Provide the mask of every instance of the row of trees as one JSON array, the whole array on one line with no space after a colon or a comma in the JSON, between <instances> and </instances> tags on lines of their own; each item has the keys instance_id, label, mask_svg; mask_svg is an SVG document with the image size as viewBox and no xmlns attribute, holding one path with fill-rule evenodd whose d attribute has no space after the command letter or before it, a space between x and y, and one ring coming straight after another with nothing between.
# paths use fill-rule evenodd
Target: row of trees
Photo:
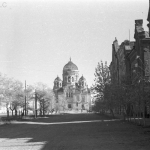
<instances>
[{"instance_id":1,"label":"row of trees","mask_svg":"<svg viewBox=\"0 0 150 150\"><path fill-rule=\"evenodd\" d=\"M103 113L106 112L110 112L114 117L114 113L122 114L125 117L123 118L127 117L131 120L131 117L138 118L144 117L148 114L147 110L148 111L150 107L149 95L150 97L149 90L149 84L148 80L142 78L138 78L137 82L133 83L135 84L126 85L126 81L125 80L123 81L119 84L112 83L111 80L110 71L106 61L104 64L101 60L100 64L99 62L95 71L95 83L92 87L92 89L94 97L94 102L95 104L93 108L95 111L99 111ZM146 89L145 87L147 87L147 91Z\"/></svg>"},{"instance_id":2,"label":"row of trees","mask_svg":"<svg viewBox=\"0 0 150 150\"><path fill-rule=\"evenodd\" d=\"M31 106L30 103L31 102L34 102L35 98L35 91L36 93L38 106L38 110L40 114L41 115L45 115L45 113L51 110L52 103L54 96L53 91L46 85L42 83L37 83L33 86L34 85L28 85L25 90L24 84L21 82L12 78L10 78L5 75L0 74L0 105L5 104L7 110L7 114L9 117L9 111L13 112L12 113L12 115L14 115L14 111L16 116L19 112L17 111L21 110L25 114L29 111L32 110L33 112L35 108L33 104ZM25 97L26 99L26 108L25 105ZM26 109L26 113L25 112ZM36 88L36 91L35 90Z\"/></svg>"}]
</instances>

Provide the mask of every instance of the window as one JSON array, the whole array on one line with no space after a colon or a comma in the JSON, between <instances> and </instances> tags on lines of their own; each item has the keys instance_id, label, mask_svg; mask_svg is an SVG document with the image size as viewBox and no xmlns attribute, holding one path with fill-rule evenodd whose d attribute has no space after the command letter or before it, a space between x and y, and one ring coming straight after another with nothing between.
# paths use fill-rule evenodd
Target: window
<instances>
[{"instance_id":1,"label":"window","mask_svg":"<svg viewBox=\"0 0 150 150\"><path fill-rule=\"evenodd\" d=\"M71 104L68 104L68 108L71 108Z\"/></svg>"},{"instance_id":2,"label":"window","mask_svg":"<svg viewBox=\"0 0 150 150\"><path fill-rule=\"evenodd\" d=\"M57 87L59 87L59 83L57 81Z\"/></svg>"},{"instance_id":3,"label":"window","mask_svg":"<svg viewBox=\"0 0 150 150\"><path fill-rule=\"evenodd\" d=\"M84 104L85 100L85 96L82 96L82 101Z\"/></svg>"},{"instance_id":4,"label":"window","mask_svg":"<svg viewBox=\"0 0 150 150\"><path fill-rule=\"evenodd\" d=\"M85 110L84 104L82 104L82 109Z\"/></svg>"},{"instance_id":5,"label":"window","mask_svg":"<svg viewBox=\"0 0 150 150\"><path fill-rule=\"evenodd\" d=\"M76 82L78 80L78 76L76 74Z\"/></svg>"},{"instance_id":6,"label":"window","mask_svg":"<svg viewBox=\"0 0 150 150\"><path fill-rule=\"evenodd\" d=\"M77 108L78 107L78 103L76 103Z\"/></svg>"},{"instance_id":7,"label":"window","mask_svg":"<svg viewBox=\"0 0 150 150\"><path fill-rule=\"evenodd\" d=\"M72 77L72 82L74 82L74 77Z\"/></svg>"},{"instance_id":8,"label":"window","mask_svg":"<svg viewBox=\"0 0 150 150\"><path fill-rule=\"evenodd\" d=\"M84 86L84 82L82 82L82 86Z\"/></svg>"},{"instance_id":9,"label":"window","mask_svg":"<svg viewBox=\"0 0 150 150\"><path fill-rule=\"evenodd\" d=\"M69 75L68 80L68 82L71 82L71 77Z\"/></svg>"},{"instance_id":10,"label":"window","mask_svg":"<svg viewBox=\"0 0 150 150\"><path fill-rule=\"evenodd\" d=\"M60 86L61 88L61 84L60 82Z\"/></svg>"}]
</instances>

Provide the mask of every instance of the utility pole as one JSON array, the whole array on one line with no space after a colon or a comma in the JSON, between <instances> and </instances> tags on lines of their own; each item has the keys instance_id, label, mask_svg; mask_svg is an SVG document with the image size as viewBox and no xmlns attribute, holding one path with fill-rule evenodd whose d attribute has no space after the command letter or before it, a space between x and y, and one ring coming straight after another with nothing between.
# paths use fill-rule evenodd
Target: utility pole
<instances>
[{"instance_id":1,"label":"utility pole","mask_svg":"<svg viewBox=\"0 0 150 150\"><path fill-rule=\"evenodd\" d=\"M25 117L26 115L26 79L25 81Z\"/></svg>"},{"instance_id":2,"label":"utility pole","mask_svg":"<svg viewBox=\"0 0 150 150\"><path fill-rule=\"evenodd\" d=\"M35 89L35 118L37 118L37 94Z\"/></svg>"},{"instance_id":3,"label":"utility pole","mask_svg":"<svg viewBox=\"0 0 150 150\"><path fill-rule=\"evenodd\" d=\"M130 41L130 28L129 30L129 43Z\"/></svg>"}]
</instances>

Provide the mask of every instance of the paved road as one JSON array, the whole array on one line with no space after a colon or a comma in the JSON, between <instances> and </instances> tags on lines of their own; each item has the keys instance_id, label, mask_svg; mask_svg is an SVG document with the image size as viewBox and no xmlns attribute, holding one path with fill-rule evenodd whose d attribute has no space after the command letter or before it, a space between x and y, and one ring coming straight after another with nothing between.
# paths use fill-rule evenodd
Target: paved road
<instances>
[{"instance_id":1,"label":"paved road","mask_svg":"<svg viewBox=\"0 0 150 150\"><path fill-rule=\"evenodd\" d=\"M69 115L61 115L51 116L47 118L30 119L19 122L15 122L11 124L7 125L0 125L0 150L150 150L150 128L143 128L130 123L112 119L109 117L96 114L71 114Z\"/></svg>"}]
</instances>

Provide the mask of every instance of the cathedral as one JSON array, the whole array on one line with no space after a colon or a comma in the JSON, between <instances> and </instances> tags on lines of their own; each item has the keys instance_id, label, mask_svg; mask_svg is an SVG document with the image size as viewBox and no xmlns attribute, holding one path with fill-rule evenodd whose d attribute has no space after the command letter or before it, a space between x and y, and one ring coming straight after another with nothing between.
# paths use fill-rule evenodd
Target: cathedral
<instances>
[{"instance_id":1,"label":"cathedral","mask_svg":"<svg viewBox=\"0 0 150 150\"><path fill-rule=\"evenodd\" d=\"M61 111L75 111L79 112L86 111L88 112L90 110L91 106L91 97L90 90L87 85L86 80L83 75L79 78L79 72L78 67L70 60L63 68L62 80L57 76L55 80L54 81L54 85L53 90L55 94L56 106L56 110Z\"/></svg>"}]
</instances>

